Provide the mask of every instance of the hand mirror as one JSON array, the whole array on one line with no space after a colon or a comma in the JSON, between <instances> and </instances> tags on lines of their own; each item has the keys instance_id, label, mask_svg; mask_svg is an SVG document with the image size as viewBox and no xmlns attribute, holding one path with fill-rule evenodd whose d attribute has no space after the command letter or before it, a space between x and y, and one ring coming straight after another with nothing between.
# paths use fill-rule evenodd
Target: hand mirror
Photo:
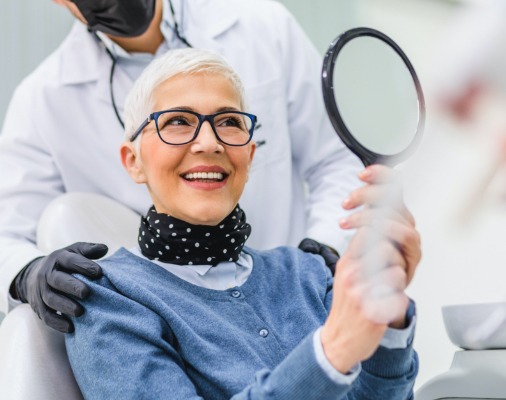
<instances>
[{"instance_id":1,"label":"hand mirror","mask_svg":"<svg viewBox=\"0 0 506 400\"><path fill-rule=\"evenodd\" d=\"M322 78L324 102L331 122L338 135L348 148L358 156L366 166L375 163L385 164L393 166L406 159L416 148L421 138L425 120L425 101L419 80L413 67L406 55L394 41L379 31L368 28L356 28L345 32L332 42L324 58Z\"/></svg>"}]
</instances>

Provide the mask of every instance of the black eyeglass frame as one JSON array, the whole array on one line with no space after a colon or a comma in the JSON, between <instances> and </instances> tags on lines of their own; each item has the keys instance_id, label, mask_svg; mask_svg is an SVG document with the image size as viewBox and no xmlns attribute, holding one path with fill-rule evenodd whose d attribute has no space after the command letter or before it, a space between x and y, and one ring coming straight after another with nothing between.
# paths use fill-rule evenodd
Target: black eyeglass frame
<instances>
[{"instance_id":1,"label":"black eyeglass frame","mask_svg":"<svg viewBox=\"0 0 506 400\"><path fill-rule=\"evenodd\" d=\"M251 141L257 120L257 116L247 113L239 111L223 111L213 114L205 115L186 109L170 109L151 113L148 117L130 137L130 142L133 142L142 132L149 123L154 120L155 122L157 133L160 139L163 142L167 144L176 146L188 144L196 139L204 122L208 121L218 141L228 146L238 147L247 145ZM192 138L184 143L178 143L176 144L167 142L163 139L158 126L158 116L169 112L182 112L191 114L197 117L199 121L199 123ZM250 119L252 124L250 129L248 129L249 137L245 143L241 144L230 144L222 140L216 130L214 123L214 118L220 115L224 115L225 114L236 114L245 116Z\"/></svg>"}]
</instances>

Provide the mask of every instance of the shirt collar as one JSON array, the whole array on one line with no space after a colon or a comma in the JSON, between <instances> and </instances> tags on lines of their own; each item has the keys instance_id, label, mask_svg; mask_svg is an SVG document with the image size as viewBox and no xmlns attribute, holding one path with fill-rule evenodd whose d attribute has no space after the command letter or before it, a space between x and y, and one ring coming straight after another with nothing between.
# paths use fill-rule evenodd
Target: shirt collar
<instances>
[{"instance_id":1,"label":"shirt collar","mask_svg":"<svg viewBox=\"0 0 506 400\"><path fill-rule=\"evenodd\" d=\"M145 259L164 268L168 265L172 266L176 268L186 268L195 272L200 276L204 276L213 268L218 268L224 264L234 264L238 267L246 269L252 269L252 264L244 251L240 253L239 258L236 262L225 261L214 266L210 265L182 265L166 263L162 262L158 260L150 260L143 255L139 247L135 246L129 250L129 251L137 256Z\"/></svg>"},{"instance_id":2,"label":"shirt collar","mask_svg":"<svg viewBox=\"0 0 506 400\"><path fill-rule=\"evenodd\" d=\"M183 267L188 268L196 272L198 275L203 276L207 274L212 268L219 268L223 264L234 264L239 267L246 269L252 269L252 264L248 262L248 260L245 256L245 252L241 252L238 260L234 263L235 262L226 261L218 264L214 267L210 265L190 265ZM164 264L160 262L156 263L160 265Z\"/></svg>"},{"instance_id":3,"label":"shirt collar","mask_svg":"<svg viewBox=\"0 0 506 400\"><path fill-rule=\"evenodd\" d=\"M96 33L104 45L115 57L119 59L122 58L127 58L125 59L131 58L131 54L129 53L120 46L113 41L105 34L97 31Z\"/></svg>"}]
</instances>

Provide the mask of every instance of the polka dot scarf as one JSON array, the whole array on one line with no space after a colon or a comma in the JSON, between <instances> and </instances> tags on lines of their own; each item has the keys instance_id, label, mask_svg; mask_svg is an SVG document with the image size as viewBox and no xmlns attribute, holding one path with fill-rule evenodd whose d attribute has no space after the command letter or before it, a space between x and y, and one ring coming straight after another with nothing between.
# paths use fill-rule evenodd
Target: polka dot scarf
<instances>
[{"instance_id":1,"label":"polka dot scarf","mask_svg":"<svg viewBox=\"0 0 506 400\"><path fill-rule=\"evenodd\" d=\"M165 214L157 213L153 205L149 210L146 216L141 218L141 225L139 229L139 244L142 254L150 259L180 265L215 265L224 261L237 261L245 243L251 232L251 227L246 221L246 217L244 212L238 205L218 226L193 225Z\"/></svg>"}]
</instances>

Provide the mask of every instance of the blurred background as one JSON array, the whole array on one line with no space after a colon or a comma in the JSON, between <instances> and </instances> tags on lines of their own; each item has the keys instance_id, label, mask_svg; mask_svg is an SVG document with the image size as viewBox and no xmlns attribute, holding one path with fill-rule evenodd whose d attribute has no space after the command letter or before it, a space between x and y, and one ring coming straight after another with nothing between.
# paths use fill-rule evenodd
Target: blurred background
<instances>
[{"instance_id":1,"label":"blurred background","mask_svg":"<svg viewBox=\"0 0 506 400\"><path fill-rule=\"evenodd\" d=\"M504 167L506 156L505 89L506 71L503 22L506 12L503 0L454 1L443 0L281 0L295 15L322 55L335 37L346 29L358 26L374 27L392 37L407 54L417 71L427 98L427 125L424 140L416 155L400 167L404 174L406 202L415 215L423 240L424 257L409 293L418 303L418 325L415 345L420 355L420 371L417 388L432 377L448 369L456 349L447 338L440 310L446 304L503 301L506 293L504 268L506 253L501 238L506 236L506 191ZM69 30L73 20L64 9L47 0L25 0L4 3L0 17L0 52L4 61L0 64L0 125L3 121L11 96L17 84L57 46Z\"/></svg>"}]
</instances>

